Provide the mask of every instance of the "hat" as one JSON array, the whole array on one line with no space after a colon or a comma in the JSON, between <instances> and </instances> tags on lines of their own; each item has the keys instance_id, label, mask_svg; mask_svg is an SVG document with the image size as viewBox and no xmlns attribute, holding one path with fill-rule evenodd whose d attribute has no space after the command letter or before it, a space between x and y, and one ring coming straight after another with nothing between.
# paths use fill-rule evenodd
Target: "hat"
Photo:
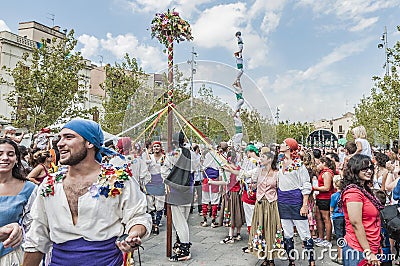
<instances>
[{"instance_id":1,"label":"hat","mask_svg":"<svg viewBox=\"0 0 400 266\"><path fill-rule=\"evenodd\" d=\"M51 132L50 128L42 128L40 131L43 133L50 133Z\"/></svg>"},{"instance_id":2,"label":"hat","mask_svg":"<svg viewBox=\"0 0 400 266\"><path fill-rule=\"evenodd\" d=\"M250 144L245 148L245 152L250 151L250 152L254 152L258 155L259 155L259 151L256 146L252 145L254 144Z\"/></svg>"},{"instance_id":3,"label":"hat","mask_svg":"<svg viewBox=\"0 0 400 266\"><path fill-rule=\"evenodd\" d=\"M153 145L157 145L156 144L160 146L161 148L162 144L160 141L155 141L151 144Z\"/></svg>"},{"instance_id":4,"label":"hat","mask_svg":"<svg viewBox=\"0 0 400 266\"><path fill-rule=\"evenodd\" d=\"M96 153L95 158L97 162L101 163L102 159L102 153L108 156L116 155L117 153L107 148L103 147L104 137L103 132L99 124L93 121L84 119L74 119L64 125L63 128L67 128L72 130L94 145L98 150Z\"/></svg>"},{"instance_id":5,"label":"hat","mask_svg":"<svg viewBox=\"0 0 400 266\"><path fill-rule=\"evenodd\" d=\"M293 151L297 151L299 147L297 141L295 139L291 138L286 138L284 141L285 144L289 146L289 148Z\"/></svg>"}]
</instances>

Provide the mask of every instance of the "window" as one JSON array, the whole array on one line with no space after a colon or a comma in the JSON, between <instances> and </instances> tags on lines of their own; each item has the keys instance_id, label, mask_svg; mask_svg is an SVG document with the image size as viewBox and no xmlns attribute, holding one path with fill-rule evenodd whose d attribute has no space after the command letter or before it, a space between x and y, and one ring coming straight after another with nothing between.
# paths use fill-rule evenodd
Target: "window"
<instances>
[{"instance_id":1,"label":"window","mask_svg":"<svg viewBox=\"0 0 400 266\"><path fill-rule=\"evenodd\" d=\"M342 125L339 125L339 132L343 132L343 128Z\"/></svg>"},{"instance_id":2,"label":"window","mask_svg":"<svg viewBox=\"0 0 400 266\"><path fill-rule=\"evenodd\" d=\"M46 42L50 44L51 43L51 39L49 38L48 37L46 41L48 41Z\"/></svg>"}]
</instances>

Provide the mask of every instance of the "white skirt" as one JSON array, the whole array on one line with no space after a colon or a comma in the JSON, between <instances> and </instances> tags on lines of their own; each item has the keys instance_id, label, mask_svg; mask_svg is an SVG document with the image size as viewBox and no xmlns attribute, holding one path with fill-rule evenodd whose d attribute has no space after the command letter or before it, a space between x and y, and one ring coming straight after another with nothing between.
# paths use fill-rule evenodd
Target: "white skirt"
<instances>
[{"instance_id":1,"label":"white skirt","mask_svg":"<svg viewBox=\"0 0 400 266\"><path fill-rule=\"evenodd\" d=\"M20 247L16 248L16 249L0 258L0 266L17 266L22 265L23 259L23 252L21 248Z\"/></svg>"}]
</instances>

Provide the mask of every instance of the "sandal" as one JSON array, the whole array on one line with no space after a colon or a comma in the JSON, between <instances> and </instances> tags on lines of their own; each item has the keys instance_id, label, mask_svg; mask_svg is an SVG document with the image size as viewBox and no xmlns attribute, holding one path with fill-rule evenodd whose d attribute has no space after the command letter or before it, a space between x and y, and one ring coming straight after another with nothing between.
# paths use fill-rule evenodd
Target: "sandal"
<instances>
[{"instance_id":1,"label":"sandal","mask_svg":"<svg viewBox=\"0 0 400 266\"><path fill-rule=\"evenodd\" d=\"M243 249L242 247L242 251L245 253L250 253L250 249L248 247L244 247Z\"/></svg>"},{"instance_id":2,"label":"sandal","mask_svg":"<svg viewBox=\"0 0 400 266\"><path fill-rule=\"evenodd\" d=\"M159 235L159 227L158 226L154 226L153 233L153 235Z\"/></svg>"}]
</instances>

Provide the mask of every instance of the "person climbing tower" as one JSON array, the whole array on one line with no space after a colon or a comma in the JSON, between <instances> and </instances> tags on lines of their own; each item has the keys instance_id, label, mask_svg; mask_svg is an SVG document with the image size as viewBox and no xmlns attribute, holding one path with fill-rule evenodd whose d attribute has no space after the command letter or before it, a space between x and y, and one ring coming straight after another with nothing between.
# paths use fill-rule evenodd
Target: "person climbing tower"
<instances>
[{"instance_id":1,"label":"person climbing tower","mask_svg":"<svg viewBox=\"0 0 400 266\"><path fill-rule=\"evenodd\" d=\"M233 116L235 117L238 112L240 112L240 110L243 104L244 104L243 91L240 81L241 80L237 80L233 85L233 86L235 89L235 93L237 101L236 105L235 106Z\"/></svg>"}]
</instances>

